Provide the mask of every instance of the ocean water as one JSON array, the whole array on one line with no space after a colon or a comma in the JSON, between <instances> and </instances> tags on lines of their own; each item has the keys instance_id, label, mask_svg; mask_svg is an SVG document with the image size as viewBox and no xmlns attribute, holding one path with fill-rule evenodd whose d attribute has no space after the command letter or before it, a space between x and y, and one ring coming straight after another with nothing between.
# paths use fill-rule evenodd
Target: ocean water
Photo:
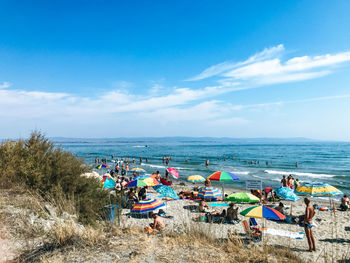
<instances>
[{"instance_id":1,"label":"ocean water","mask_svg":"<svg viewBox=\"0 0 350 263\"><path fill-rule=\"evenodd\" d=\"M147 139L98 139L94 140L70 139L61 139L54 141L57 145L81 158L88 164L93 166L95 158L107 157L109 166L114 167L114 163L111 159L112 153L116 158L129 157L131 162L134 157L137 164L130 167L140 167L151 173L159 170L163 175L167 166L162 160L162 156L172 156L169 166L178 169L180 176L180 180L185 180L188 176L197 174L206 177L215 171L222 170L231 172L240 177L239 181L227 184L241 188L245 188L245 179L261 179L264 187L268 186L279 187L282 176L292 174L302 182L326 182L340 189L345 193L350 193L350 143L332 142L268 142L230 141L217 139L205 140L189 140L161 139L157 140ZM207 158L211 161L209 167L204 166ZM139 163L139 156L143 157L143 164ZM102 174L107 170L96 170ZM149 163L144 163L147 156ZM250 161L255 162L258 164L249 164ZM295 166L298 161L298 167Z\"/></svg>"}]
</instances>

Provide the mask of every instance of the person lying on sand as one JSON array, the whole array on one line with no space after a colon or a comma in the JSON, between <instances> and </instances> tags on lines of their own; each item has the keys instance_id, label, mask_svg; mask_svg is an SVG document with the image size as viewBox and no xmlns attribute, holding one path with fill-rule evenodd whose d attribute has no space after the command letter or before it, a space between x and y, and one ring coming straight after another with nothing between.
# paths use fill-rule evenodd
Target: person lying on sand
<instances>
[{"instance_id":1,"label":"person lying on sand","mask_svg":"<svg viewBox=\"0 0 350 263\"><path fill-rule=\"evenodd\" d=\"M202 199L199 204L198 208L199 212L205 213L207 208L208 209L209 209L209 205Z\"/></svg>"},{"instance_id":2,"label":"person lying on sand","mask_svg":"<svg viewBox=\"0 0 350 263\"><path fill-rule=\"evenodd\" d=\"M194 200L196 196L195 193L188 190L183 190L185 191L181 191L179 194L179 198L181 199L187 198L193 200ZM180 195L183 197L183 198L180 197Z\"/></svg>"},{"instance_id":3,"label":"person lying on sand","mask_svg":"<svg viewBox=\"0 0 350 263\"><path fill-rule=\"evenodd\" d=\"M284 214L284 205L281 201L277 207L275 207L275 211L276 210L281 213Z\"/></svg>"}]
</instances>

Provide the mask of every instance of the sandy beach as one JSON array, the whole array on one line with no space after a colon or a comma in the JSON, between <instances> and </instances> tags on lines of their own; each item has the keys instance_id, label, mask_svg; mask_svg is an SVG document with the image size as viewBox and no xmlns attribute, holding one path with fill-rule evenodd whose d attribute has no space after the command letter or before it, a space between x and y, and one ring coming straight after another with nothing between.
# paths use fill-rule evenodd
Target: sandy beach
<instances>
[{"instance_id":1,"label":"sandy beach","mask_svg":"<svg viewBox=\"0 0 350 263\"><path fill-rule=\"evenodd\" d=\"M263 241L253 244L259 247L264 243L291 250L301 258L307 262L317 262L324 259L328 260L333 258L339 260L349 257L350 249L350 242L349 238L350 234L350 212L330 211L321 211L317 210L314 218L317 226L313 228L315 238L317 251L312 253L307 252L308 246L306 236L302 239L298 239L267 234L263 235ZM221 224L201 222L195 222L191 220L200 214L197 212L192 212L187 208L190 206L198 206L198 203L187 200L175 200L171 201L165 201L165 207L161 208L174 218L169 219L165 217L166 230L180 232L192 228L200 229L217 238L226 238L229 232L238 234L244 238L245 234L242 222L235 224ZM299 233L304 232L304 228L296 224L291 224L268 220L258 219L258 224L262 225L264 222L267 229L273 229L282 230ZM129 226L146 227L153 219L139 218L134 218L129 215L130 209L122 209L121 224L124 226ZM305 210L305 206L302 199L297 202L284 201L286 214L296 216L303 215ZM200 187L204 185L199 183L195 184L189 183L182 184L176 183L172 186L176 191L180 191L184 189L190 189L196 185ZM311 199L312 204L317 204L321 206L328 206L331 204L327 201L318 199ZM162 199L159 194L149 187L149 195L146 197ZM241 192L245 190L229 187L225 187L225 192L230 194L236 192ZM253 205L247 204L236 204L240 212ZM221 211L228 207L220 206L214 206L211 210ZM239 215L240 220L249 219Z\"/></svg>"}]
</instances>

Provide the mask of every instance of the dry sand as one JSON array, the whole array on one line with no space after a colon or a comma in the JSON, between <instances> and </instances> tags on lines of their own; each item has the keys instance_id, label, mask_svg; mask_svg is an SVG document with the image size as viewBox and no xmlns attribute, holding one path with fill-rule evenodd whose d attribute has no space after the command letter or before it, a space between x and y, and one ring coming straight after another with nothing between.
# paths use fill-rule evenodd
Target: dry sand
<instances>
[{"instance_id":1,"label":"dry sand","mask_svg":"<svg viewBox=\"0 0 350 263\"><path fill-rule=\"evenodd\" d=\"M317 226L313 228L314 235L316 239L316 245L317 251L312 253L307 252L308 246L306 236L302 240L285 237L268 235L264 235L264 242L272 245L284 247L293 251L307 262L315 262L327 259L327 263L332 258L335 260L350 259L350 211L345 212L317 211L314 219ZM171 231L184 231L189 228L200 228L204 230L217 238L226 238L228 231L236 232L241 235L245 235L242 223L234 224L219 224L200 222L193 222L192 218L196 217L200 214L184 208L193 205L198 205L198 203L184 200L175 200L171 201L164 201L166 206L161 208L174 218L170 219L165 218L166 228ZM146 227L153 220L129 217L129 209L123 209L121 220L122 225L127 226L137 226ZM296 224L290 224L266 220L266 227L269 228L294 232L304 232L304 229ZM296 202L283 201L287 208L285 213L289 215L292 206L292 216L304 215L305 206L302 199ZM178 184L174 185L175 191L180 191L184 189L191 189L195 184L186 183L186 185L182 186ZM311 199L312 204L316 203L320 205L325 205L329 207L330 203L318 199ZM234 192L241 192L245 190L240 189L225 188L225 192L230 194ZM252 205L246 204L237 204L240 212ZM157 198L158 194L152 189L149 189L150 197ZM221 211L228 207L213 207L213 210ZM259 225L263 224L263 219L257 219ZM240 215L238 216L241 220L248 219ZM195 185L202 186L200 184Z\"/></svg>"}]
</instances>

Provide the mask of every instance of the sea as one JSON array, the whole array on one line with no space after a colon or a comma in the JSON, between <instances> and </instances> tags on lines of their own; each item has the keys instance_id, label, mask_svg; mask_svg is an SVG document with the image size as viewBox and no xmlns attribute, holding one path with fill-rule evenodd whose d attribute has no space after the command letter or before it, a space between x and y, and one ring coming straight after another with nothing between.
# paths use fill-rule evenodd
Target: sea
<instances>
[{"instance_id":1,"label":"sea","mask_svg":"<svg viewBox=\"0 0 350 263\"><path fill-rule=\"evenodd\" d=\"M145 138L95 139L77 139L55 138L54 141L56 146L64 149L83 159L86 164L95 167L95 158L107 158L110 168L96 170L100 175L115 167L115 159L130 158L131 167L140 167L150 174L158 171L164 175L167 165L163 161L164 156L172 157L168 167L175 167L179 172L181 181L192 175L199 175L206 177L216 171L223 170L233 173L238 176L241 180L225 183L229 186L240 188L245 188L247 180L262 180L263 187L269 186L279 187L282 176L291 174L301 182L325 182L336 187L345 193L350 194L350 142L323 142L303 140L272 140L201 138ZM209 166L204 165L208 158ZM133 157L137 163L132 164ZM139 160L141 156L143 160L141 164Z\"/></svg>"}]
</instances>

